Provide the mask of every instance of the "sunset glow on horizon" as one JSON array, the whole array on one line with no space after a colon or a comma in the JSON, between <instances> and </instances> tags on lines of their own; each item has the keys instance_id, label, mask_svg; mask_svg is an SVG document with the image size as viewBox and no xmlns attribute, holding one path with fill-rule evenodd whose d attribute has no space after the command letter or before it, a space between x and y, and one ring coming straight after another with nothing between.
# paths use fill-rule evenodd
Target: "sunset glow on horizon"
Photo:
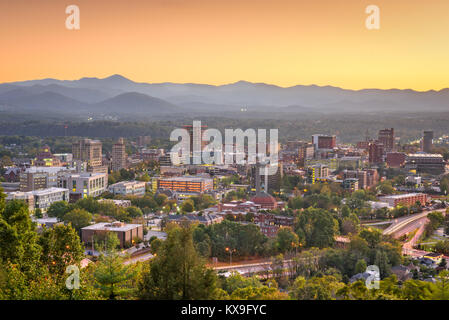
<instances>
[{"instance_id":1,"label":"sunset glow on horizon","mask_svg":"<svg viewBox=\"0 0 449 320\"><path fill-rule=\"evenodd\" d=\"M241 80L269 83L285 87L300 84L330 85L350 89L376 88L391 89L438 90L449 87L449 1L397 0L342 1L334 0L303 1L299 0L109 0L44 0L36 1L16 0L0 2L1 65L0 82L8 82L48 78L73 80L85 77L105 77L118 73L136 82L163 82L225 84ZM65 29L65 8L73 4L79 6L81 14L81 30ZM365 8L372 3L380 8L380 30L368 30L365 26L366 17Z\"/></svg>"}]
</instances>

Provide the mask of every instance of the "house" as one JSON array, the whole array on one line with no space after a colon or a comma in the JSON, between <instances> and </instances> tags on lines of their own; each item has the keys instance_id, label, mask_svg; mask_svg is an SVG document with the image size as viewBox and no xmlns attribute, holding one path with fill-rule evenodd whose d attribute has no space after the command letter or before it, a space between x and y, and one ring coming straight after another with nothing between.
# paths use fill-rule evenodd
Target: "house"
<instances>
[{"instance_id":1,"label":"house","mask_svg":"<svg viewBox=\"0 0 449 320\"><path fill-rule=\"evenodd\" d=\"M352 276L349 281L351 282L349 283L353 283L360 280L366 281L371 275L371 273L365 272L361 273L359 273Z\"/></svg>"},{"instance_id":2,"label":"house","mask_svg":"<svg viewBox=\"0 0 449 320\"><path fill-rule=\"evenodd\" d=\"M413 273L411 272L414 268L414 265L413 268L410 266L399 265L391 268L391 272L396 275L397 279L400 281L405 281L413 278Z\"/></svg>"},{"instance_id":3,"label":"house","mask_svg":"<svg viewBox=\"0 0 449 320\"><path fill-rule=\"evenodd\" d=\"M20 175L21 171L21 169L17 167L10 167L8 168L7 168L3 176L7 182L19 182Z\"/></svg>"},{"instance_id":4,"label":"house","mask_svg":"<svg viewBox=\"0 0 449 320\"><path fill-rule=\"evenodd\" d=\"M335 239L335 246L339 248L347 248L349 245L351 241L349 238L341 236L335 236L334 241Z\"/></svg>"},{"instance_id":5,"label":"house","mask_svg":"<svg viewBox=\"0 0 449 320\"><path fill-rule=\"evenodd\" d=\"M444 255L443 254L431 252L424 255L423 258L426 258L431 260L438 264L439 263L440 263Z\"/></svg>"}]
</instances>

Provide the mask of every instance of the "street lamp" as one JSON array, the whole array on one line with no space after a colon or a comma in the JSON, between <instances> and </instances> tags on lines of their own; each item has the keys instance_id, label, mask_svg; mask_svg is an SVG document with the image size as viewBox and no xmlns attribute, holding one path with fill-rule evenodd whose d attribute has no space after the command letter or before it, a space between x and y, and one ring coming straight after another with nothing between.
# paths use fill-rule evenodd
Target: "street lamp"
<instances>
[{"instance_id":1,"label":"street lamp","mask_svg":"<svg viewBox=\"0 0 449 320\"><path fill-rule=\"evenodd\" d=\"M230 253L230 265L232 265L232 252L234 252L237 250L235 249L231 249L228 247L226 247L225 250Z\"/></svg>"},{"instance_id":2,"label":"street lamp","mask_svg":"<svg viewBox=\"0 0 449 320\"><path fill-rule=\"evenodd\" d=\"M295 242L291 242L291 246L296 249L295 250L296 256L297 254L297 246Z\"/></svg>"}]
</instances>

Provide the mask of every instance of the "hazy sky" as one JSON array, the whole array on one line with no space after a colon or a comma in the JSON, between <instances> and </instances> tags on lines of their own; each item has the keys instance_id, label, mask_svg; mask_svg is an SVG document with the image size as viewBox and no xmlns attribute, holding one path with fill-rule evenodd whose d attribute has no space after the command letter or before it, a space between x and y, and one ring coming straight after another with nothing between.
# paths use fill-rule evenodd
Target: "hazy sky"
<instances>
[{"instance_id":1,"label":"hazy sky","mask_svg":"<svg viewBox=\"0 0 449 320\"><path fill-rule=\"evenodd\" d=\"M45 78L76 79L86 76L104 77L118 73L136 81L151 82L187 82L221 84L242 80L271 83L283 86L302 84L332 85L347 88L412 88L417 90L440 89L449 86L449 0L371 0L367 1L343 0L147 0L0 0L0 82ZM65 29L65 8L72 4L78 5L81 12L81 28L78 32ZM371 4L380 6L381 30L368 30L365 26L365 8Z\"/></svg>"}]
</instances>

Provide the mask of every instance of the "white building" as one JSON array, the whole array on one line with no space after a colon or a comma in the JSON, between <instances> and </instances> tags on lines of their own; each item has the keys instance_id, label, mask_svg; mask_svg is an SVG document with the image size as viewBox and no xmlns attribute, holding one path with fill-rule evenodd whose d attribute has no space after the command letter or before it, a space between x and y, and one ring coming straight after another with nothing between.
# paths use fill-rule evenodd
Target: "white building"
<instances>
[{"instance_id":1,"label":"white building","mask_svg":"<svg viewBox=\"0 0 449 320\"><path fill-rule=\"evenodd\" d=\"M143 196L145 193L145 189L146 183L141 181L124 181L109 186L108 190L115 195L122 195L126 196L130 195L139 196Z\"/></svg>"},{"instance_id":2,"label":"white building","mask_svg":"<svg viewBox=\"0 0 449 320\"><path fill-rule=\"evenodd\" d=\"M24 173L46 173L47 175L47 187L58 187L58 176L66 172L75 172L75 168L57 167L40 167L32 166L34 167L27 168Z\"/></svg>"},{"instance_id":3,"label":"white building","mask_svg":"<svg viewBox=\"0 0 449 320\"><path fill-rule=\"evenodd\" d=\"M68 174L63 174L58 177L58 186L60 187L69 189L70 193L70 199L75 201L82 198L91 197L96 197L100 195L106 191L108 182L106 173L98 173L82 172L84 173Z\"/></svg>"},{"instance_id":4,"label":"white building","mask_svg":"<svg viewBox=\"0 0 449 320\"><path fill-rule=\"evenodd\" d=\"M32 193L33 192L28 192L14 191L16 192L12 192L6 193L6 200L8 201L15 200L19 200L24 201L27 205L30 212L34 212L34 197Z\"/></svg>"},{"instance_id":5,"label":"white building","mask_svg":"<svg viewBox=\"0 0 449 320\"><path fill-rule=\"evenodd\" d=\"M129 200L125 200L107 199L101 199L97 201L99 202L103 202L112 203L116 206L119 207L126 208L131 206L131 201Z\"/></svg>"},{"instance_id":6,"label":"white building","mask_svg":"<svg viewBox=\"0 0 449 320\"><path fill-rule=\"evenodd\" d=\"M52 188L42 189L26 192L12 192L7 194L7 200L22 200L26 202L31 212L38 208L42 210L42 212L46 212L52 203L59 201L69 201L69 190L62 188L50 187Z\"/></svg>"},{"instance_id":7,"label":"white building","mask_svg":"<svg viewBox=\"0 0 449 320\"><path fill-rule=\"evenodd\" d=\"M65 188L57 188L53 187L51 188L31 191L34 197L34 203L35 209L40 208L45 213L52 203L60 201L69 201L69 190Z\"/></svg>"}]
</instances>

